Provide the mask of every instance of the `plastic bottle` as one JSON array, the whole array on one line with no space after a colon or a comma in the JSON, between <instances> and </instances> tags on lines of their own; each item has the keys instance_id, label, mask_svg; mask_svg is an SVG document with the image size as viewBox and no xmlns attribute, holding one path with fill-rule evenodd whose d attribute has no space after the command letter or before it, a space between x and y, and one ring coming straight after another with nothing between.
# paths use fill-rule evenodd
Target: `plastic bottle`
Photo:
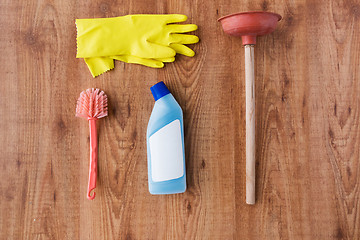
<instances>
[{"instance_id":1,"label":"plastic bottle","mask_svg":"<svg viewBox=\"0 0 360 240\"><path fill-rule=\"evenodd\" d=\"M159 82L150 88L156 102L152 111L148 125L147 133L148 178L149 190L151 194L172 194L185 192L186 188L185 154L184 147L183 114L182 109L163 82Z\"/></svg>"}]
</instances>

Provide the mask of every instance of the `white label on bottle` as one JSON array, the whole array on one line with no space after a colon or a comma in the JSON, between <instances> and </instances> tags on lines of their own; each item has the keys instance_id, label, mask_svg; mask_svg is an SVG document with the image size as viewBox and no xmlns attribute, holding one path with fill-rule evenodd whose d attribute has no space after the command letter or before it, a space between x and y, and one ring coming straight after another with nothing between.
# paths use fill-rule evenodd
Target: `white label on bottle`
<instances>
[{"instance_id":1,"label":"white label on bottle","mask_svg":"<svg viewBox=\"0 0 360 240\"><path fill-rule=\"evenodd\" d=\"M152 179L154 182L158 182L165 181L182 177L184 174L183 151L181 135L181 130L180 121L177 119L170 123L165 126L152 135L149 139L150 150L151 160L151 167Z\"/></svg>"}]
</instances>

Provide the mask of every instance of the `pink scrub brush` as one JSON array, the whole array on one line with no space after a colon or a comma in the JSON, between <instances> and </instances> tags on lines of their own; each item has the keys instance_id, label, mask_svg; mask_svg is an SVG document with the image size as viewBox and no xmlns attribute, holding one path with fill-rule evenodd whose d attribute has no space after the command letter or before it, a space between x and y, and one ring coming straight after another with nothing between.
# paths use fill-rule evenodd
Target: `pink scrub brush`
<instances>
[{"instance_id":1,"label":"pink scrub brush","mask_svg":"<svg viewBox=\"0 0 360 240\"><path fill-rule=\"evenodd\" d=\"M97 89L92 88L85 91L81 92L80 96L77 102L76 112L76 116L84 118L89 121L90 137L90 156L89 177L87 194L87 198L92 201L95 197L95 191L92 196L90 192L96 188L97 167L98 149L97 137L96 122L99 118L106 117L108 112L107 105L107 97L104 92Z\"/></svg>"}]
</instances>

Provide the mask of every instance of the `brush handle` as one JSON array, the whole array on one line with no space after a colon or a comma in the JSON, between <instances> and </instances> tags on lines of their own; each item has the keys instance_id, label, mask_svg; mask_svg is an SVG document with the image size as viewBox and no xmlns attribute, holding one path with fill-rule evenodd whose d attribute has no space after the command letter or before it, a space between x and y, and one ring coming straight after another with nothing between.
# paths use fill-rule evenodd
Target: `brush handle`
<instances>
[{"instance_id":1,"label":"brush handle","mask_svg":"<svg viewBox=\"0 0 360 240\"><path fill-rule=\"evenodd\" d=\"M245 45L245 77L246 99L246 204L255 204L255 88L254 81L255 83L254 70L254 45Z\"/></svg>"},{"instance_id":2,"label":"brush handle","mask_svg":"<svg viewBox=\"0 0 360 240\"><path fill-rule=\"evenodd\" d=\"M87 198L92 201L95 197L95 192L92 192L96 187L97 170L98 150L98 143L97 134L96 123L96 119L89 119L90 140L90 156L89 177L87 194Z\"/></svg>"}]
</instances>

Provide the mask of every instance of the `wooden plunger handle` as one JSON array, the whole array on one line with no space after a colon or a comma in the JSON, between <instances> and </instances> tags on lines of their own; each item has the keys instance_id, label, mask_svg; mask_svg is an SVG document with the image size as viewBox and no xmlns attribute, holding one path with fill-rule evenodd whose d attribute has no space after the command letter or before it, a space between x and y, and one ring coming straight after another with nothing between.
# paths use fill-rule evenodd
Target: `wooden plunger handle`
<instances>
[{"instance_id":1,"label":"wooden plunger handle","mask_svg":"<svg viewBox=\"0 0 360 240\"><path fill-rule=\"evenodd\" d=\"M246 99L246 204L255 204L255 87L254 83L255 79L254 74L254 45L245 45L245 77Z\"/></svg>"}]
</instances>

